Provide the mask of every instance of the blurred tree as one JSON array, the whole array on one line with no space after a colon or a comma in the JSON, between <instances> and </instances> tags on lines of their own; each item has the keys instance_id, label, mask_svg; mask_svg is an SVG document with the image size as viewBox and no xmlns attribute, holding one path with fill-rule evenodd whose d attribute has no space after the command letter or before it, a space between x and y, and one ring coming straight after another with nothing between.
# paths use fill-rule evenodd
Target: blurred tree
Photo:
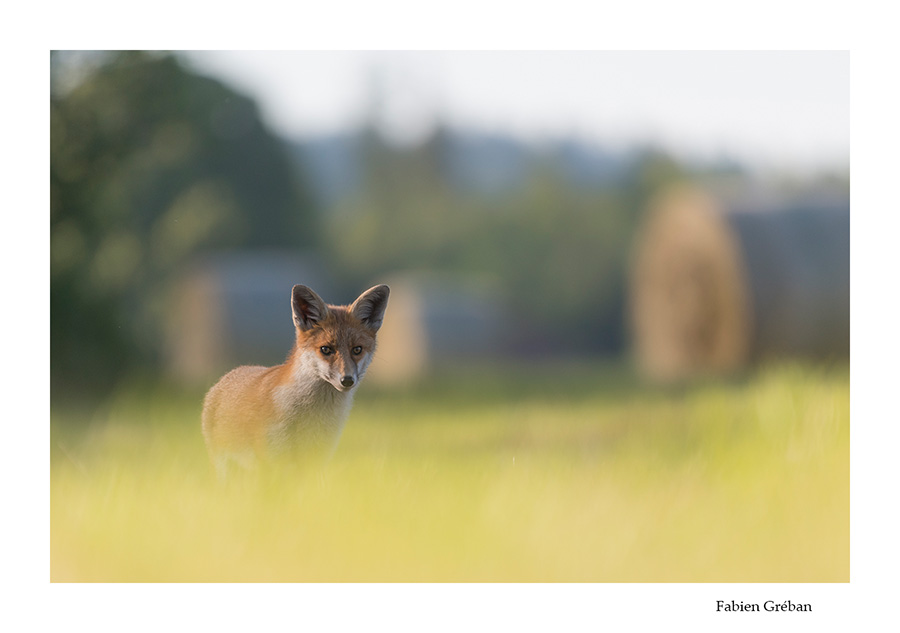
<instances>
[{"instance_id":1,"label":"blurred tree","mask_svg":"<svg viewBox=\"0 0 900 633\"><path fill-rule=\"evenodd\" d=\"M630 245L647 200L658 189L684 174L680 165L664 154L645 150L626 166L621 179L588 188L572 186L552 157L532 156L530 171L524 187L500 193L484 194L463 191L449 184L445 156L449 131L441 129L416 147L398 148L385 143L372 129L363 133L367 176L363 189L330 216L325 239L344 268L343 275L365 283L377 275L410 268L485 274L500 282L521 329L536 345L569 354L617 353L625 349L625 279Z\"/></svg>"},{"instance_id":2,"label":"blurred tree","mask_svg":"<svg viewBox=\"0 0 900 633\"><path fill-rule=\"evenodd\" d=\"M95 56L76 82L68 81L60 54L51 54L51 392L74 388L111 386L116 378L131 370L156 368L167 282L189 258L204 250L231 247L311 247L319 241L315 212L282 143L262 126L255 104L216 81L190 73L171 55L124 52Z\"/></svg>"}]
</instances>

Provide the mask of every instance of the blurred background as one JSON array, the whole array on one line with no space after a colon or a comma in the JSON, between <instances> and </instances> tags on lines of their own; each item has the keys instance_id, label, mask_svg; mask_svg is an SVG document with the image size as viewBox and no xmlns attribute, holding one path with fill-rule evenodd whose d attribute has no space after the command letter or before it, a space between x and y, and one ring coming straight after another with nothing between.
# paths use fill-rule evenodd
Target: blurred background
<instances>
[{"instance_id":1,"label":"blurred background","mask_svg":"<svg viewBox=\"0 0 900 633\"><path fill-rule=\"evenodd\" d=\"M647 379L671 383L699 375L733 374L771 356L845 360L849 354L849 55L824 52L747 53L129 52L54 51L51 55L51 398L111 393L124 379L151 379L202 389L234 365L282 363L294 339L289 300L292 284L307 283L330 303L348 303L373 283L390 283L392 294L370 381L404 387L451 366L600 359L635 367Z\"/></svg>"}]
</instances>

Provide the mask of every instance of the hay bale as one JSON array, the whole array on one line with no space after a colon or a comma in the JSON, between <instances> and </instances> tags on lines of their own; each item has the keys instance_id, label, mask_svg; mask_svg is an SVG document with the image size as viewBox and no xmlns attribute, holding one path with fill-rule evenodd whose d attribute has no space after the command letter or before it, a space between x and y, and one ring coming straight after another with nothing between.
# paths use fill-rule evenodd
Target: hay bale
<instances>
[{"instance_id":1,"label":"hay bale","mask_svg":"<svg viewBox=\"0 0 900 633\"><path fill-rule=\"evenodd\" d=\"M647 376L662 381L680 380L698 375L730 373L760 359L775 356L835 357L849 355L849 202L846 198L824 197L791 202L759 202L745 197L728 199L694 187L683 186L665 193L655 202L635 245L630 280L630 323L637 362Z\"/></svg>"},{"instance_id":2,"label":"hay bale","mask_svg":"<svg viewBox=\"0 0 900 633\"><path fill-rule=\"evenodd\" d=\"M504 312L496 285L487 280L463 276L422 273L401 273L384 279L391 288L391 298L383 325L379 333L376 357L366 377L369 382L400 387L412 383L434 371L460 364L499 358L505 347Z\"/></svg>"}]
</instances>

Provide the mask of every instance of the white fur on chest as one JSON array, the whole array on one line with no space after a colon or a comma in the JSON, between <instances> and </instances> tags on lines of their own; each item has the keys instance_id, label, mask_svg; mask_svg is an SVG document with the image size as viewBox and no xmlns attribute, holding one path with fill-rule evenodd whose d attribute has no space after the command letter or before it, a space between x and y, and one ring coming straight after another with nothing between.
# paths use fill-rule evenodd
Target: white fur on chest
<instances>
[{"instance_id":1,"label":"white fur on chest","mask_svg":"<svg viewBox=\"0 0 900 633\"><path fill-rule=\"evenodd\" d=\"M353 391L341 392L319 376L315 366L316 359L313 353L304 353L296 360L291 382L276 388L272 394L278 418L269 433L269 441L273 448L283 447L289 444L327 444L333 449L339 438L352 406Z\"/></svg>"}]
</instances>

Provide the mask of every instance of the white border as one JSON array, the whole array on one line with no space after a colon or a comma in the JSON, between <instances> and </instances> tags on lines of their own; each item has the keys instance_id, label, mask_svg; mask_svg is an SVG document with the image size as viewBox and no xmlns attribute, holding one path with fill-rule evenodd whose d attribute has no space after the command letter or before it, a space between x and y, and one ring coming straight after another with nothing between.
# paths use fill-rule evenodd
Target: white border
<instances>
[{"instance_id":1,"label":"white border","mask_svg":"<svg viewBox=\"0 0 900 633\"><path fill-rule=\"evenodd\" d=\"M634 2L605 6L563 1L536 5L514 2L415 3L411 2L258 3L237 6L231 15L222 3L163 0L152 4L123 5L119 2L36 3L7 12L3 61L5 129L10 140L3 153L7 249L3 255L4 333L9 351L3 371L8 393L3 466L5 622L68 630L250 629L291 628L426 630L618 630L661 626L702 630L774 630L866 628L864 622L897 623L892 587L897 561L895 497L897 431L895 393L898 313L894 299L897 272L896 219L897 112L894 20L871 3L835 6L816 2ZM718 48L851 49L853 153L852 244L852 577L848 585L194 585L49 585L48 432L49 371L48 106L48 50L52 48L397 48L714 49ZM715 599L758 600L770 597L812 602L813 615L715 614Z\"/></svg>"}]
</instances>

